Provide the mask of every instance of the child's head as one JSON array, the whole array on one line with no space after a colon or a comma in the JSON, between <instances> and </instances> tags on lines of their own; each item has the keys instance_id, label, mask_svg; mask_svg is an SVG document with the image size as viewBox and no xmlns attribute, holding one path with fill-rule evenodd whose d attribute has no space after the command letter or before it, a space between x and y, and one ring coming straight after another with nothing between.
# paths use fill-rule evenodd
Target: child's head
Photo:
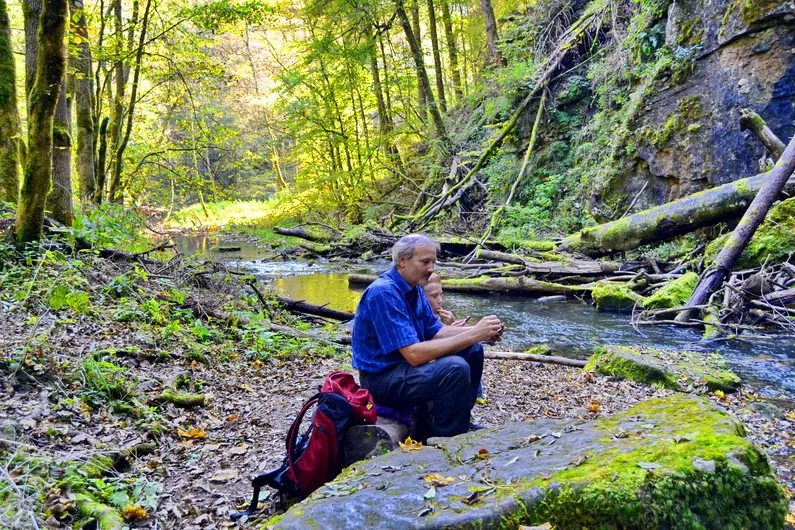
<instances>
[{"instance_id":1,"label":"child's head","mask_svg":"<svg viewBox=\"0 0 795 530\"><path fill-rule=\"evenodd\" d=\"M428 283L423 288L425 295L429 302L434 313L437 313L441 306L442 301L441 297L442 293L442 289L441 278L437 273L433 273L429 278Z\"/></svg>"}]
</instances>

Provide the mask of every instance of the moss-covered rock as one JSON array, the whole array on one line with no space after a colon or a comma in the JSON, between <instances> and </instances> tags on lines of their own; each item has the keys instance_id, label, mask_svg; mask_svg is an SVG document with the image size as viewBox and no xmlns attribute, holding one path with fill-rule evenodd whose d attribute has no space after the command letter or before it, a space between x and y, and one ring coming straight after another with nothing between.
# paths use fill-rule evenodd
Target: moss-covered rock
<instances>
[{"instance_id":1,"label":"moss-covered rock","mask_svg":"<svg viewBox=\"0 0 795 530\"><path fill-rule=\"evenodd\" d=\"M740 378L726 367L725 363L718 354L707 354L685 351L663 350L650 347L633 347L608 345L597 347L584 369L588 371L593 371L686 392L699 392L720 390L726 392L731 392L737 389L741 382Z\"/></svg>"},{"instance_id":2,"label":"moss-covered rock","mask_svg":"<svg viewBox=\"0 0 795 530\"><path fill-rule=\"evenodd\" d=\"M743 427L707 399L677 394L665 398L649 400L614 418L584 422L549 420L516 423L450 438L435 439L433 445L406 452L397 451L348 467L341 476L267 524L272 528L360 528L381 529L404 528L511 528L548 522L560 529L637 529L660 528L675 529L782 528L788 502L763 453L745 437ZM431 490L430 480L440 476L444 479Z\"/></svg>"},{"instance_id":3,"label":"moss-covered rock","mask_svg":"<svg viewBox=\"0 0 795 530\"><path fill-rule=\"evenodd\" d=\"M666 284L644 300L643 305L646 309L653 308L669 308L682 306L689 300L693 293L698 282L698 275L693 272L687 272L682 276Z\"/></svg>"},{"instance_id":4,"label":"moss-covered rock","mask_svg":"<svg viewBox=\"0 0 795 530\"><path fill-rule=\"evenodd\" d=\"M592 288L591 293L598 310L617 311L626 310L630 310L637 305L643 306L643 298L632 290L627 283L611 282L601 282Z\"/></svg>"},{"instance_id":5,"label":"moss-covered rock","mask_svg":"<svg viewBox=\"0 0 795 530\"><path fill-rule=\"evenodd\" d=\"M790 198L778 203L770 209L764 221L759 227L756 232L736 263L735 267L740 269L760 266L767 260L774 262L784 260L789 256L795 254L795 198ZM709 243L705 253L708 262L712 262L725 244L730 234L726 234Z\"/></svg>"}]
</instances>

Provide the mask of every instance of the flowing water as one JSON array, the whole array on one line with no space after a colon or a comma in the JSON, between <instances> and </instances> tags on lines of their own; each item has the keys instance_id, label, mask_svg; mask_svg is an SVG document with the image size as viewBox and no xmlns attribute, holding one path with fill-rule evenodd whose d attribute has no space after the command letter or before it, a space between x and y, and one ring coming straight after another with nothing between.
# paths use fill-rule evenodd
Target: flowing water
<instances>
[{"instance_id":1,"label":"flowing water","mask_svg":"<svg viewBox=\"0 0 795 530\"><path fill-rule=\"evenodd\" d=\"M495 314L509 326L501 345L507 350L521 351L536 345L547 344L559 355L585 359L597 344L644 345L657 347L716 351L725 357L733 370L766 397L795 403L795 349L791 338L760 340L728 340L699 345L700 333L690 329L671 326L650 326L634 329L627 313L599 312L589 303L573 302L541 304L532 298L499 294L473 295L461 293L443 293L443 306L459 318L471 316L473 321L488 314ZM199 238L183 238L175 241L182 252L198 252L249 271L268 283L273 290L286 297L353 312L365 287L348 285L347 274L352 272L376 274L385 271L390 264L385 261L370 263L316 261L312 262L271 260L272 253L253 244L219 240L203 236ZM213 253L212 248L225 248L240 247L240 251ZM444 278L445 269L438 269Z\"/></svg>"}]
</instances>

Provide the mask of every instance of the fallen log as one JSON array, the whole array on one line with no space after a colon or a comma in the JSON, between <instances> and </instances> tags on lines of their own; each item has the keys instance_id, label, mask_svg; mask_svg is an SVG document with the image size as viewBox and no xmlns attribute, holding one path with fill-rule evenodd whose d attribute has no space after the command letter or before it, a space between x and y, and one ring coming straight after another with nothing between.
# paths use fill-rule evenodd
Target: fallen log
<instances>
[{"instance_id":1,"label":"fallen log","mask_svg":"<svg viewBox=\"0 0 795 530\"><path fill-rule=\"evenodd\" d=\"M616 252L634 249L644 244L663 241L685 233L721 222L733 220L741 216L769 177L767 172L755 176L739 180L694 194L623 218L619 220L587 228L564 239L559 246L562 251L579 252L591 257L605 256ZM778 197L783 198L795 195L795 179L789 179Z\"/></svg>"},{"instance_id":2,"label":"fallen log","mask_svg":"<svg viewBox=\"0 0 795 530\"><path fill-rule=\"evenodd\" d=\"M325 317L341 321L348 321L354 319L354 314L349 312L332 309L327 307L308 303L304 301L295 300L278 296L275 298L290 311Z\"/></svg>"},{"instance_id":3,"label":"fallen log","mask_svg":"<svg viewBox=\"0 0 795 530\"><path fill-rule=\"evenodd\" d=\"M511 277L498 277L480 276L475 278L453 279L442 279L442 285L445 290L453 292L469 292L474 293L497 292L519 294L553 294L585 292L592 290L590 286L565 285L537 280L525 276ZM348 284L368 285L374 281L378 276L359 274L348 274Z\"/></svg>"},{"instance_id":4,"label":"fallen log","mask_svg":"<svg viewBox=\"0 0 795 530\"><path fill-rule=\"evenodd\" d=\"M776 291L763 296L762 299L769 304L775 306L787 306L795 304L795 289L788 289L786 290Z\"/></svg>"},{"instance_id":5,"label":"fallen log","mask_svg":"<svg viewBox=\"0 0 795 530\"><path fill-rule=\"evenodd\" d=\"M510 352L502 352L486 351L483 356L488 359L511 360L522 360L561 365L582 368L586 366L587 362L586 360L571 359L562 357L530 354Z\"/></svg>"},{"instance_id":6,"label":"fallen log","mask_svg":"<svg viewBox=\"0 0 795 530\"><path fill-rule=\"evenodd\" d=\"M325 235L315 232L311 232L308 230L301 228L292 228L274 227L273 232L280 235L295 237L314 242L326 243L330 241L331 238Z\"/></svg>"},{"instance_id":7,"label":"fallen log","mask_svg":"<svg viewBox=\"0 0 795 530\"><path fill-rule=\"evenodd\" d=\"M731 234L720 252L715 258L714 264L705 270L688 303L689 308L678 315L675 320L682 322L688 321L697 311L691 307L705 303L716 288L721 285L737 261L759 226L764 220L770 208L783 189L789 179L795 171L795 137L793 137L784 151L776 165L767 178L737 226Z\"/></svg>"},{"instance_id":8,"label":"fallen log","mask_svg":"<svg viewBox=\"0 0 795 530\"><path fill-rule=\"evenodd\" d=\"M499 252L490 251L481 249L477 254L479 258L488 259L523 265L526 271L531 274L588 275L596 275L613 273L619 270L621 264L617 262L589 260L572 260L564 262L553 261L539 262L533 262L527 261L520 256Z\"/></svg>"}]
</instances>

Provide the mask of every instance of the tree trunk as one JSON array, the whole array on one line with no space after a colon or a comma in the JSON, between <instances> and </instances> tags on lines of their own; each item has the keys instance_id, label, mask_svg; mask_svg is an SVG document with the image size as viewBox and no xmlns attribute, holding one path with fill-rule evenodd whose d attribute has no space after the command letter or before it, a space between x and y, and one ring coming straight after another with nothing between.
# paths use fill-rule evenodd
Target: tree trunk
<instances>
[{"instance_id":1,"label":"tree trunk","mask_svg":"<svg viewBox=\"0 0 795 530\"><path fill-rule=\"evenodd\" d=\"M395 0L396 11L403 27L407 39L414 59L416 70L422 86L429 98L428 109L432 118L438 139L442 142L444 146L449 147L451 143L435 100L431 91L430 84L424 64L421 50L412 30L408 17L403 4L403 0Z\"/></svg>"},{"instance_id":2,"label":"tree trunk","mask_svg":"<svg viewBox=\"0 0 795 530\"><path fill-rule=\"evenodd\" d=\"M115 90L111 111L109 133L111 150L110 171L111 177L108 187L107 200L114 203L118 181L114 181L116 170L116 166L119 162L115 157L121 142L124 116L124 100L128 69L121 58L125 55L121 0L114 0L112 8L114 15L116 50L117 59L113 70L114 74Z\"/></svg>"},{"instance_id":3,"label":"tree trunk","mask_svg":"<svg viewBox=\"0 0 795 530\"><path fill-rule=\"evenodd\" d=\"M427 0L427 6L429 13L429 27L432 45L432 50L434 62L435 76L437 90L437 94L441 111L446 114L447 110L444 87L444 78L439 47L435 9L433 0Z\"/></svg>"},{"instance_id":4,"label":"tree trunk","mask_svg":"<svg viewBox=\"0 0 795 530\"><path fill-rule=\"evenodd\" d=\"M108 128L110 117L104 117L101 122L99 132L99 146L97 154L97 159L96 172L97 182L94 200L94 204L101 205L105 191L106 178L107 172L107 158L108 136Z\"/></svg>"},{"instance_id":5,"label":"tree trunk","mask_svg":"<svg viewBox=\"0 0 795 530\"><path fill-rule=\"evenodd\" d=\"M451 72L454 92L456 100L460 100L463 96L461 77L459 70L457 45L456 44L451 17L449 0L441 0L442 20L445 34L445 38L448 49L449 61L450 61L449 68Z\"/></svg>"},{"instance_id":6,"label":"tree trunk","mask_svg":"<svg viewBox=\"0 0 795 530\"><path fill-rule=\"evenodd\" d=\"M424 65L424 54L422 46L422 42L420 22L419 4L419 0L410 0L410 5L409 9L411 17L411 25L414 36L417 42L422 54ZM427 120L428 95L425 90L419 72L417 72L417 106L420 111L422 120Z\"/></svg>"},{"instance_id":7,"label":"tree trunk","mask_svg":"<svg viewBox=\"0 0 795 530\"><path fill-rule=\"evenodd\" d=\"M331 238L327 236L301 228L290 228L274 227L273 232L280 235L295 237L315 242L329 242Z\"/></svg>"},{"instance_id":8,"label":"tree trunk","mask_svg":"<svg viewBox=\"0 0 795 530\"><path fill-rule=\"evenodd\" d=\"M631 250L648 243L663 241L700 228L735 219L741 216L768 178L768 174L760 174L753 177L739 180L711 189L625 217L619 220L584 229L578 233L567 237L560 243L559 248L566 251L576 251L592 257L604 256L621 251ZM788 181L783 191L786 196L795 195L795 179Z\"/></svg>"},{"instance_id":9,"label":"tree trunk","mask_svg":"<svg viewBox=\"0 0 795 530\"><path fill-rule=\"evenodd\" d=\"M113 169L109 198L110 202L121 201L121 192L120 185L123 166L123 157L131 134L137 97L142 61L148 26L149 16L152 0L147 0L139 35L139 40L135 56L135 65L129 103L126 109L126 127L115 153L115 162Z\"/></svg>"},{"instance_id":10,"label":"tree trunk","mask_svg":"<svg viewBox=\"0 0 795 530\"><path fill-rule=\"evenodd\" d=\"M66 226L71 228L73 217L71 171L71 123L70 100L67 95L66 82L62 82L53 123L52 187L47 199L46 208L50 213L51 217Z\"/></svg>"},{"instance_id":11,"label":"tree trunk","mask_svg":"<svg viewBox=\"0 0 795 530\"><path fill-rule=\"evenodd\" d=\"M53 121L58 98L65 71L66 55L64 40L68 13L67 0L45 0L41 12L36 74L28 102L29 112L28 135L29 155L26 162L16 221L16 240L19 245L40 239L44 215L45 202L51 183L53 135Z\"/></svg>"},{"instance_id":12,"label":"tree trunk","mask_svg":"<svg viewBox=\"0 0 795 530\"><path fill-rule=\"evenodd\" d=\"M529 274L587 275L595 275L610 274L618 271L621 264L617 262L590 260L577 260L534 262L528 261L520 256L506 253L480 249L477 253L478 258L522 265Z\"/></svg>"},{"instance_id":13,"label":"tree trunk","mask_svg":"<svg viewBox=\"0 0 795 530\"><path fill-rule=\"evenodd\" d=\"M84 206L93 203L97 188L94 153L93 85L92 62L86 18L84 13L82 0L71 0L73 47L72 63L74 68L74 89L76 124L76 168L79 180L79 189L81 201Z\"/></svg>"},{"instance_id":14,"label":"tree trunk","mask_svg":"<svg viewBox=\"0 0 795 530\"><path fill-rule=\"evenodd\" d=\"M25 34L25 90L26 96L28 98L35 83L37 70L38 30L41 16L42 6L42 0L25 0L23 5ZM28 119L30 116L30 105L26 105L27 109Z\"/></svg>"},{"instance_id":15,"label":"tree trunk","mask_svg":"<svg viewBox=\"0 0 795 530\"><path fill-rule=\"evenodd\" d=\"M500 292L504 293L537 295L548 294L583 293L591 290L590 286L565 285L541 281L523 276L513 277L496 277L482 276L478 278L464 279L449 279L441 280L444 290L454 292L486 293L491 292ZM361 274L348 274L348 280L349 284L367 285L376 280L377 276Z\"/></svg>"},{"instance_id":16,"label":"tree trunk","mask_svg":"<svg viewBox=\"0 0 795 530\"><path fill-rule=\"evenodd\" d=\"M505 66L505 62L497 47L498 34L497 27L496 18L492 7L491 0L480 0L481 8L483 13L488 44L487 64L493 64L499 67Z\"/></svg>"},{"instance_id":17,"label":"tree trunk","mask_svg":"<svg viewBox=\"0 0 795 530\"><path fill-rule=\"evenodd\" d=\"M765 174L764 182L737 226L727 240L721 251L716 257L712 266L705 270L688 303L689 308L706 303L713 291L721 284L736 262L759 226L764 220L771 206L781 193L795 169L795 137L793 137L774 168L769 174ZM688 309L679 314L675 319L679 322L685 322L689 320L696 310Z\"/></svg>"},{"instance_id":18,"label":"tree trunk","mask_svg":"<svg viewBox=\"0 0 795 530\"><path fill-rule=\"evenodd\" d=\"M6 0L0 0L0 200L16 203L18 199L19 190L20 138L21 130L17 105L16 88L15 63L11 40L11 33Z\"/></svg>"}]
</instances>

